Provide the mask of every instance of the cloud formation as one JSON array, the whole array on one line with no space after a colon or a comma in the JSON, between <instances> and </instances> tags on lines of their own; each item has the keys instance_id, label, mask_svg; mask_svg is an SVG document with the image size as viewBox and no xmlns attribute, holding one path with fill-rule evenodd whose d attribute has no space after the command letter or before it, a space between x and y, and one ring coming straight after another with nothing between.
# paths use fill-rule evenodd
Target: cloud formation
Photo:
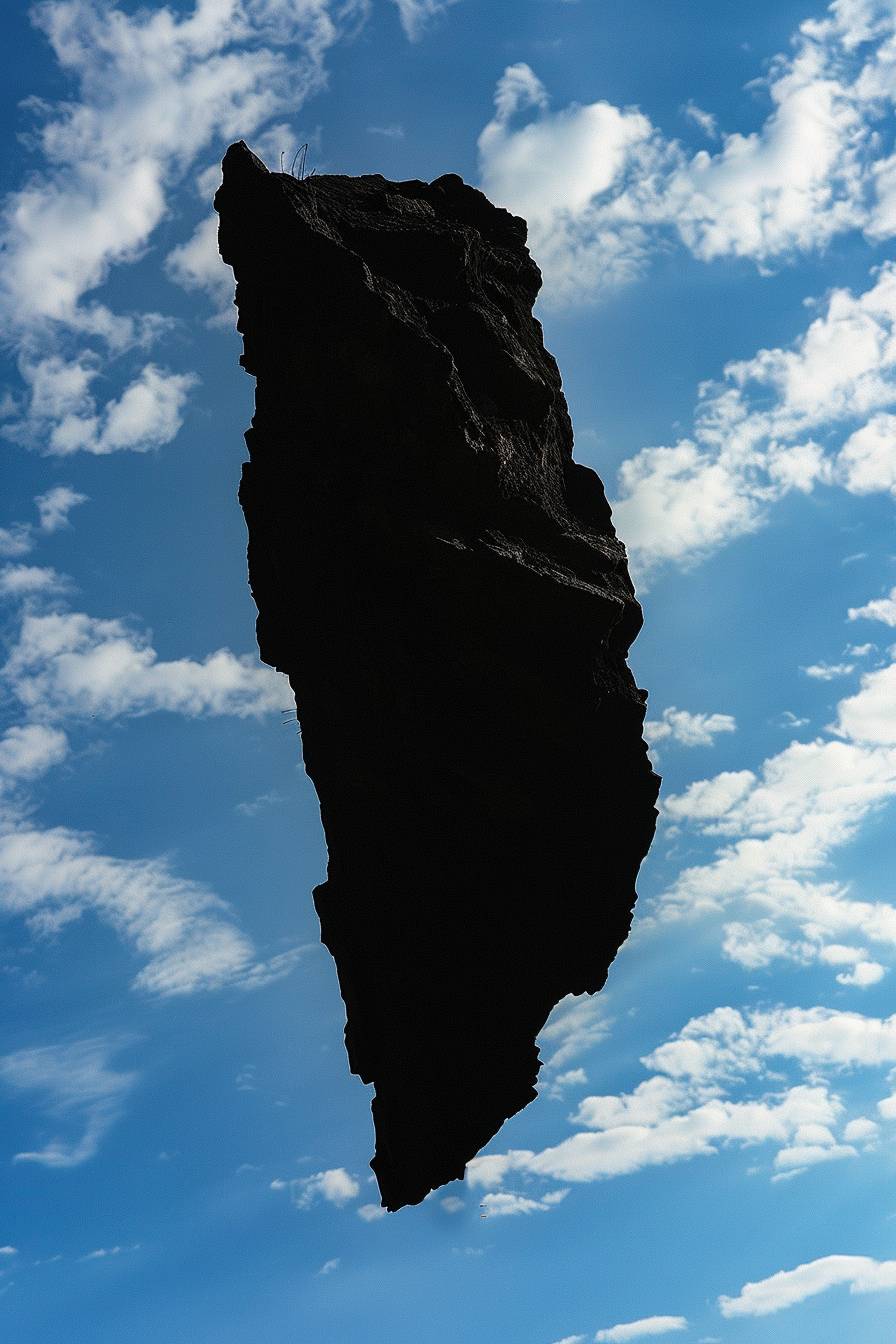
<instances>
[{"instance_id":1,"label":"cloud formation","mask_svg":"<svg viewBox=\"0 0 896 1344\"><path fill-rule=\"evenodd\" d=\"M823 248L838 234L858 229L874 240L890 237L896 229L896 156L888 156L876 127L893 113L893 53L896 19L890 6L869 7L834 3L824 19L801 23L791 55L774 57L765 78L752 83L767 95L767 112L758 130L723 133L712 114L689 103L684 116L719 147L694 151L657 128L639 108L619 108L603 100L551 110L548 90L525 62L507 67L496 87L494 116L479 136L480 171L484 189L493 199L529 220L532 249L546 276L545 302L558 305L580 304L645 272L650 252L674 239L698 259L747 258L762 267Z\"/></svg>"},{"instance_id":2,"label":"cloud formation","mask_svg":"<svg viewBox=\"0 0 896 1344\"><path fill-rule=\"evenodd\" d=\"M625 1344L629 1341L679 1332L687 1328L688 1323L685 1317L664 1315L644 1318L598 1330L594 1338L601 1344Z\"/></svg>"},{"instance_id":3,"label":"cloud formation","mask_svg":"<svg viewBox=\"0 0 896 1344\"><path fill-rule=\"evenodd\" d=\"M882 1019L820 1007L805 1009L781 1007L747 1012L724 1006L692 1020L641 1060L650 1074L629 1093L585 1096L569 1119L578 1132L540 1151L518 1149L481 1155L468 1164L466 1178L471 1186L501 1195L508 1180L564 1182L564 1186L619 1178L653 1166L714 1156L724 1149L765 1145L773 1149L769 1169L772 1180L790 1178L822 1163L853 1159L876 1142L879 1126L864 1115L847 1116L845 1104L824 1076L848 1068L877 1068L896 1063L896 1018ZM886 1097L879 1108L882 1119L896 1118L896 1106ZM547 1198L527 1192L525 1199ZM782 1069L795 1072L790 1080Z\"/></svg>"},{"instance_id":4,"label":"cloud formation","mask_svg":"<svg viewBox=\"0 0 896 1344\"><path fill-rule=\"evenodd\" d=\"M668 739L684 747L711 746L718 734L735 732L737 722L732 715L717 713L693 713L671 706L662 712L660 719L645 721L644 734L650 744Z\"/></svg>"},{"instance_id":5,"label":"cloud formation","mask_svg":"<svg viewBox=\"0 0 896 1344\"><path fill-rule=\"evenodd\" d=\"M719 1305L722 1315L728 1318L765 1316L793 1306L836 1286L847 1285L853 1294L896 1290L896 1260L878 1261L866 1256L846 1255L830 1255L800 1265L791 1270L777 1272L765 1279L745 1284L736 1297L720 1296Z\"/></svg>"},{"instance_id":6,"label":"cloud formation","mask_svg":"<svg viewBox=\"0 0 896 1344\"><path fill-rule=\"evenodd\" d=\"M0 1083L13 1092L34 1095L38 1106L55 1122L64 1126L69 1133L51 1139L40 1149L15 1153L14 1160L59 1169L76 1167L95 1156L105 1135L123 1114L126 1099L137 1083L136 1072L118 1072L111 1067L111 1059L125 1044L111 1037L99 1037L64 1044L23 1049L0 1058Z\"/></svg>"},{"instance_id":7,"label":"cloud formation","mask_svg":"<svg viewBox=\"0 0 896 1344\"><path fill-rule=\"evenodd\" d=\"M50 613L24 612L19 633L0 675L26 710L45 720L94 717L105 719L167 711L194 717L202 715L234 715L247 718L276 711L289 696L284 676L260 664L256 655L236 655L223 648L198 661L187 658L161 660L146 634L129 628L121 621L92 618L84 612L59 611Z\"/></svg>"}]
</instances>

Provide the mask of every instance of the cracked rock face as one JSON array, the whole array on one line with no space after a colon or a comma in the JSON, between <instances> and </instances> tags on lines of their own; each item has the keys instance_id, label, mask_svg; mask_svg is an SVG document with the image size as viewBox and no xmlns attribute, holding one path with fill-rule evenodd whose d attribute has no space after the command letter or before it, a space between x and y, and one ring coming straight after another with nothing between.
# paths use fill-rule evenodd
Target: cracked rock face
<instances>
[{"instance_id":1,"label":"cracked rock face","mask_svg":"<svg viewBox=\"0 0 896 1344\"><path fill-rule=\"evenodd\" d=\"M526 226L455 176L396 184L376 175L293 177L268 171L241 141L227 151L217 203L221 255L235 270L244 367L258 382L240 495L249 530L249 571L262 659L288 675L296 697L306 769L317 790L329 853L327 880L313 891L324 942L334 957L347 1013L345 1038L351 1070L375 1087L376 1175L385 1207L397 1210L456 1177L505 1121L534 1098L539 1061L534 1039L554 1005L567 994L597 993L630 926L637 870L653 835L657 785L641 734L646 699L624 661L642 618L599 477L572 459L572 429L558 371L531 311L542 277L525 247Z\"/></svg>"}]
</instances>

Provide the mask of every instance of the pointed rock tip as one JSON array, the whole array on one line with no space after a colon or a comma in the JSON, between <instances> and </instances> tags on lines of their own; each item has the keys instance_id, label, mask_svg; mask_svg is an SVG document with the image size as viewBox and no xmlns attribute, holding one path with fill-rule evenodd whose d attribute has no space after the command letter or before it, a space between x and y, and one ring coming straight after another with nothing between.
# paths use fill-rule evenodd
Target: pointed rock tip
<instances>
[{"instance_id":1,"label":"pointed rock tip","mask_svg":"<svg viewBox=\"0 0 896 1344\"><path fill-rule=\"evenodd\" d=\"M222 161L222 170L225 181L237 179L245 180L262 174L267 176L269 171L264 163L252 152L244 141L240 140L230 145L226 152Z\"/></svg>"}]
</instances>

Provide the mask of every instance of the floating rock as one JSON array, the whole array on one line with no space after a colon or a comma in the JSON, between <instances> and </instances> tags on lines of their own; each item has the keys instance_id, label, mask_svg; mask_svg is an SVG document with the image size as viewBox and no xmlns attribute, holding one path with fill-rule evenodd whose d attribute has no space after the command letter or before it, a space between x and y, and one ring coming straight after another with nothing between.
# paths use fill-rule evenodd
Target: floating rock
<instances>
[{"instance_id":1,"label":"floating rock","mask_svg":"<svg viewBox=\"0 0 896 1344\"><path fill-rule=\"evenodd\" d=\"M531 310L542 279L525 246L526 225L451 173L431 182L391 182L378 175L294 177L265 169L242 141L228 149L218 197L221 254L235 271L244 368L258 380L240 495L249 530L249 570L261 657L290 677L301 727L305 767L317 790L329 853L327 880L313 891L324 942L334 957L347 1014L345 1038L351 1070L375 1086L376 1174L385 1207L395 1210L457 1177L506 1120L534 1099L539 1062L534 1038L564 995L598 992L630 927L636 873L654 832L657 785L641 735L646 699L624 661L642 618L602 486L594 472L572 460L572 429L558 371Z\"/></svg>"}]
</instances>

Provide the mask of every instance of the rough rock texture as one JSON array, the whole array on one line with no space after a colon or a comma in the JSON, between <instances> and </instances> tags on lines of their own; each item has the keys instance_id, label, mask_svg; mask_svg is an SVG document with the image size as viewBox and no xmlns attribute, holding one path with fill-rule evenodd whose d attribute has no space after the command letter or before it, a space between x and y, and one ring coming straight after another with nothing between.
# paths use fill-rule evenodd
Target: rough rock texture
<instances>
[{"instance_id":1,"label":"rough rock texture","mask_svg":"<svg viewBox=\"0 0 896 1344\"><path fill-rule=\"evenodd\" d=\"M526 226L455 176L394 184L378 176L316 176L303 181L267 170L242 142L228 149L218 196L221 253L235 271L244 366L258 381L240 496L249 528L249 569L262 659L289 675L301 724L305 765L319 795L329 854L328 878L314 893L323 940L334 956L347 1013L346 1042L351 1070L375 1085L376 1175L385 1206L396 1210L455 1177L505 1121L534 1098L539 1061L533 1040L553 1006L567 994L598 991L630 926L636 873L654 832L656 785L641 735L646 693L637 689L624 657L642 618L598 476L572 460L572 429L558 371L530 311L542 279L525 246Z\"/></svg>"}]
</instances>

